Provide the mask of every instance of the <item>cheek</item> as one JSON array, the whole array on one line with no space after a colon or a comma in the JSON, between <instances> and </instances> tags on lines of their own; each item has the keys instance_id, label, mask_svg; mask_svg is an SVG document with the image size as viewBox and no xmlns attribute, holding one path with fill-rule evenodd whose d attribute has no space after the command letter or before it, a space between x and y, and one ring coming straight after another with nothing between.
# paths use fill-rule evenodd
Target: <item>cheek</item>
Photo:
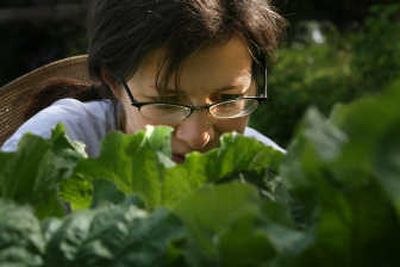
<instances>
[{"instance_id":1,"label":"cheek","mask_svg":"<svg viewBox=\"0 0 400 267\"><path fill-rule=\"evenodd\" d=\"M218 132L222 134L222 133L235 131L239 133L243 133L248 122L249 118L250 117L243 117L245 118L240 118L224 120L217 121L214 125L214 127L216 130Z\"/></svg>"},{"instance_id":2,"label":"cheek","mask_svg":"<svg viewBox=\"0 0 400 267\"><path fill-rule=\"evenodd\" d=\"M125 133L131 134L143 129L148 125L152 125L156 126L160 124L153 120L143 117L136 108L131 106L129 99L125 96L126 97L121 97L118 99L122 102L124 112L124 116L122 116L123 124L123 128ZM172 125L167 125L172 127L174 126Z\"/></svg>"},{"instance_id":3,"label":"cheek","mask_svg":"<svg viewBox=\"0 0 400 267\"><path fill-rule=\"evenodd\" d=\"M151 125L155 126L162 125L174 127L175 125L160 124L160 123L150 119L143 117L136 108L133 108L130 106L125 109L127 111L126 113L125 120L126 118L125 125L126 125L125 129L126 133L134 133L145 128L147 125Z\"/></svg>"},{"instance_id":4,"label":"cheek","mask_svg":"<svg viewBox=\"0 0 400 267\"><path fill-rule=\"evenodd\" d=\"M148 123L140 114L136 108L131 106L128 101L124 101L122 102L123 106L124 115L122 118L123 122L122 123L124 132L130 134L137 132L137 131L145 128L145 127Z\"/></svg>"}]
</instances>

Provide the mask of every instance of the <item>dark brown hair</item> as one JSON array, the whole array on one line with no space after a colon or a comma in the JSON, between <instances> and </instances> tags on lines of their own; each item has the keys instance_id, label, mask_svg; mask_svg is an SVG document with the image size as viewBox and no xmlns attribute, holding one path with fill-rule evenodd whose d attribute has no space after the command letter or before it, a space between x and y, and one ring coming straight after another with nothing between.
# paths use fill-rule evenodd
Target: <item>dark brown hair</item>
<instances>
[{"instance_id":1,"label":"dark brown hair","mask_svg":"<svg viewBox=\"0 0 400 267\"><path fill-rule=\"evenodd\" d=\"M74 79L64 78L51 78L46 80L45 80L41 86L41 90L32 97L27 105L28 107L24 116L27 119L39 111L50 105L55 101L59 99L66 98L74 98L84 102L88 101L106 99L115 99L110 90L101 86L97 86L89 83Z\"/></svg>"},{"instance_id":2,"label":"dark brown hair","mask_svg":"<svg viewBox=\"0 0 400 267\"><path fill-rule=\"evenodd\" d=\"M179 70L181 63L190 55L205 46L220 43L227 41L235 34L241 36L247 43L251 52L261 54L262 59L258 55L257 60L263 60L277 48L282 31L285 26L285 20L276 12L267 0L92 0L89 9L88 38L89 36L88 61L90 75L95 85L87 85L81 84L77 81L65 80L54 80L47 83L38 95L32 99L27 115L29 117L58 99L65 97L72 97L84 101L107 98L116 103L117 101L101 77L101 70L105 70L117 80L126 79L133 75L140 65L144 57L156 49L165 47L167 52L160 70L157 79L156 84L159 89L168 83L173 74L177 73L175 82L178 88Z\"/></svg>"},{"instance_id":3,"label":"dark brown hair","mask_svg":"<svg viewBox=\"0 0 400 267\"><path fill-rule=\"evenodd\" d=\"M181 62L191 54L205 46L229 40L235 34L242 36L247 42L251 52L255 48L261 51L265 56L270 55L278 45L282 30L285 25L285 20L276 12L267 0L93 0L90 8L89 33L89 69L92 79L101 81L101 70L104 69L117 79L127 79L135 73L145 56L158 48L165 47L167 52L161 68L165 68L162 77L157 78L156 85L165 85L173 73L179 73Z\"/></svg>"}]
</instances>

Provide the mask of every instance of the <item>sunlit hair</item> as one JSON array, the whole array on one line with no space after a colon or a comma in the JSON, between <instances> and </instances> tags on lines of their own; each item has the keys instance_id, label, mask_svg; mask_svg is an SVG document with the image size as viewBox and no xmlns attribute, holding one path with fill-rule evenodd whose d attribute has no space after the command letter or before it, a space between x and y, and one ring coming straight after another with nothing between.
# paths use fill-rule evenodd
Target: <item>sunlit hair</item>
<instances>
[{"instance_id":1,"label":"sunlit hair","mask_svg":"<svg viewBox=\"0 0 400 267\"><path fill-rule=\"evenodd\" d=\"M188 56L206 46L226 42L234 35L238 35L245 39L251 52L257 49L265 56L269 55L277 48L285 21L266 0L93 0L90 8L89 29L89 68L91 76L94 80L101 81L101 69L105 69L117 79L127 79L133 75L146 55L159 48L166 48L166 55L158 73L163 73L156 81L158 88L166 85L174 74L178 74L181 64Z\"/></svg>"}]
</instances>

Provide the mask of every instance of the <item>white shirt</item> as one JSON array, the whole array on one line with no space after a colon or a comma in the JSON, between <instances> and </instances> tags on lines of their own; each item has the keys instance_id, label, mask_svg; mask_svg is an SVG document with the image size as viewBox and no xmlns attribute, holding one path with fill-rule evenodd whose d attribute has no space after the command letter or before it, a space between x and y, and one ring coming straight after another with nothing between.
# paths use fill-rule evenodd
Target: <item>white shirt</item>
<instances>
[{"instance_id":1,"label":"white shirt","mask_svg":"<svg viewBox=\"0 0 400 267\"><path fill-rule=\"evenodd\" d=\"M24 134L28 132L46 138L50 138L52 129L59 123L63 124L66 130L66 134L70 139L82 142L86 145L86 151L90 157L94 157L98 156L100 149L100 143L106 134L117 129L117 123L115 105L109 100L105 100L85 102L70 98L65 98L55 102L50 106L40 111L23 124L2 146L0 150L7 151L15 151L20 140ZM246 127L244 135L249 137L253 137L267 145L279 150L285 151L270 139L250 127Z\"/></svg>"}]
</instances>

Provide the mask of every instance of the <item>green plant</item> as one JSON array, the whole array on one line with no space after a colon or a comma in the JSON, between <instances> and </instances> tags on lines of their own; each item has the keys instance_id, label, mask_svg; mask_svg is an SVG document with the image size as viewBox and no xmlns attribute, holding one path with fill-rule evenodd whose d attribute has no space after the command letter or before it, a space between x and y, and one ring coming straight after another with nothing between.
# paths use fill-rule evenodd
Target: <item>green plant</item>
<instances>
[{"instance_id":1,"label":"green plant","mask_svg":"<svg viewBox=\"0 0 400 267\"><path fill-rule=\"evenodd\" d=\"M400 7L397 3L390 5L379 5L372 7L369 15L362 26L357 32L339 33L332 29L325 33L325 43L318 44L310 42L293 42L279 51L276 63L271 69L269 77L268 87L270 100L255 113L250 124L286 148L294 132L307 108L311 105L319 109L324 115L328 115L333 107L337 102L348 103L363 96L379 93L389 84L399 77L400 71L400 41L400 21L398 16Z\"/></svg>"},{"instance_id":2,"label":"green plant","mask_svg":"<svg viewBox=\"0 0 400 267\"><path fill-rule=\"evenodd\" d=\"M303 115L309 106L315 106L326 115L329 114L330 110L337 101L349 102L354 94L349 86L349 82L352 74L349 63L351 58L349 51L338 44L325 43L323 44L304 44L282 49L279 52L276 64L269 75L268 90L269 101L258 109L251 119L251 125L275 140L281 145L286 146L291 139L294 131Z\"/></svg>"},{"instance_id":3,"label":"green plant","mask_svg":"<svg viewBox=\"0 0 400 267\"><path fill-rule=\"evenodd\" d=\"M377 5L372 7L370 11L370 16L366 19L363 31L355 34L353 49L354 53L351 65L353 72L357 77L360 95L363 93L379 92L394 80L399 77L400 71L400 44L399 40L400 36L400 4L392 4L390 5Z\"/></svg>"},{"instance_id":4,"label":"green plant","mask_svg":"<svg viewBox=\"0 0 400 267\"><path fill-rule=\"evenodd\" d=\"M50 141L31 135L25 136L17 152L0 154L0 265L10 266L271 266L397 266L400 262L398 255L400 232L400 138L400 80L390 85L382 95L362 99L349 105L337 105L328 120L314 108L306 113L286 154L267 147L255 140L236 134L223 135L220 147L203 154L195 153L188 155L184 163L177 165L170 160L170 128L151 128L132 136L115 133L111 134L104 140L100 157L92 159L86 158L80 146L64 137L62 126L56 127ZM67 215L60 214L66 203L71 210Z\"/></svg>"}]
</instances>

